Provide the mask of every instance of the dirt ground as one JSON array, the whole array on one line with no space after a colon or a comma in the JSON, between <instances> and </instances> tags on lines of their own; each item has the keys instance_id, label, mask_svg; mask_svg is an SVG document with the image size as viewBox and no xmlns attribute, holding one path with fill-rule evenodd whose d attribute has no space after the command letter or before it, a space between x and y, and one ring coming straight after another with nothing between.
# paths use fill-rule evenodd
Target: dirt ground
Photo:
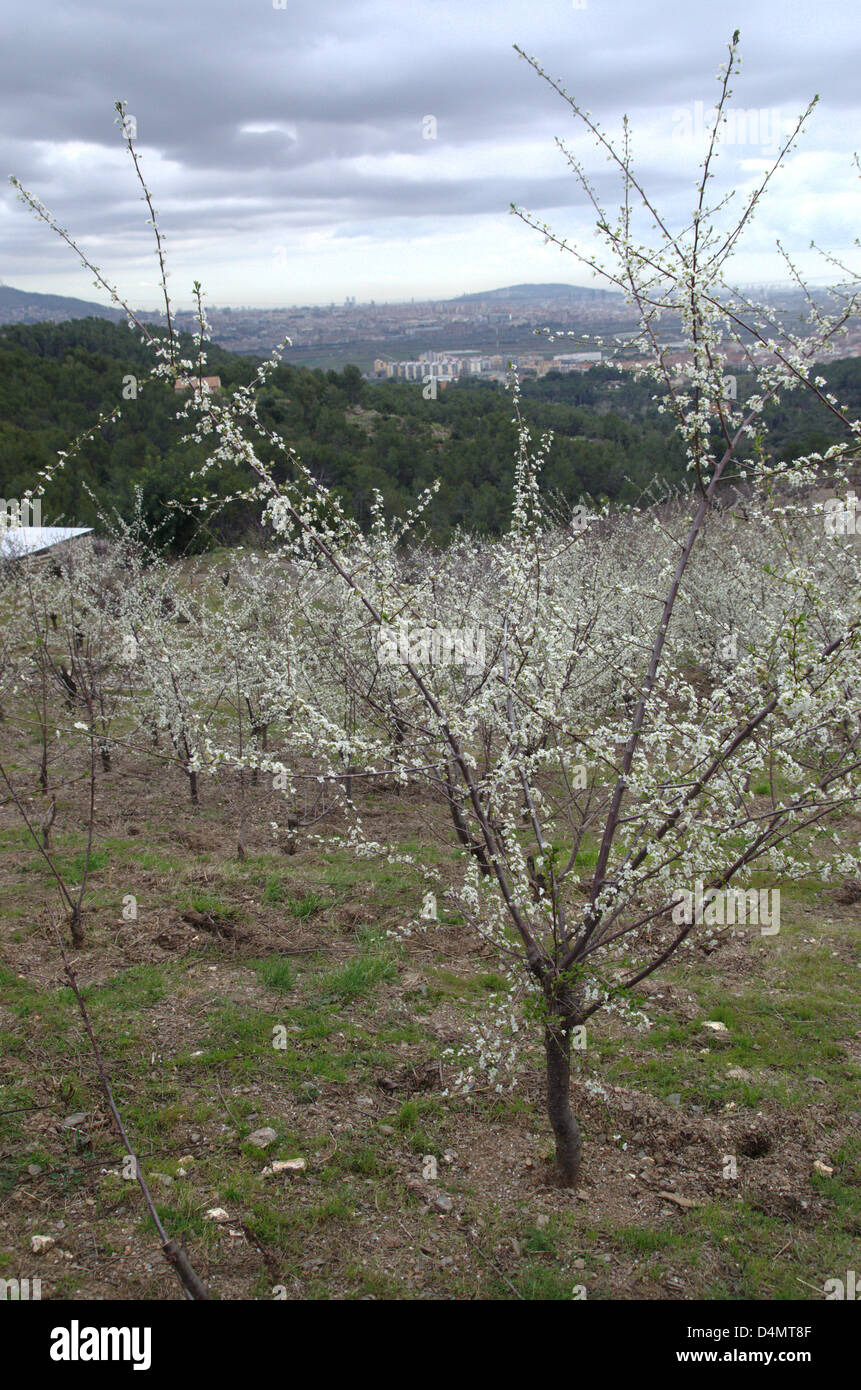
<instances>
[{"instance_id":1,"label":"dirt ground","mask_svg":"<svg viewBox=\"0 0 861 1390\"><path fill-rule=\"evenodd\" d=\"M555 1184L538 1049L527 1045L512 1090L448 1094L458 1066L446 1050L465 1046L499 989L498 963L464 926L445 918L405 940L390 934L417 916L426 884L411 866L361 859L301 836L295 854L272 838L270 791L256 786L244 859L235 854L235 801L217 783L203 782L199 811L186 805L181 777L143 765L101 775L93 867L86 894L85 946L66 951L82 988L120 1111L169 1234L179 1239L216 1298L645 1299L822 1299L825 1281L857 1267L861 1245L861 1024L857 1005L861 904L836 901L835 885L818 882L787 898L780 937L766 942L752 930L686 956L640 989L647 1030L598 1014L575 1071L571 1097L584 1132L584 1169L576 1191ZM178 1299L182 1293L163 1257L136 1183L122 1176L124 1160L48 915L62 923L49 871L9 803L2 808L0 1071L0 1277L40 1279L42 1299ZM459 863L437 811L416 795L368 797L363 814L373 836L453 874ZM72 874L83 842L85 784L65 782L59 795L51 850Z\"/></svg>"}]
</instances>

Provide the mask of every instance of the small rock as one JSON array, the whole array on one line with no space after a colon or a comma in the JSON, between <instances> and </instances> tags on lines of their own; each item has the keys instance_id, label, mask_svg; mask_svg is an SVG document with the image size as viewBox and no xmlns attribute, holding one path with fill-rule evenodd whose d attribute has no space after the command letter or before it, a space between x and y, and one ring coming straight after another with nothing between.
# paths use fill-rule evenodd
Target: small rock
<instances>
[{"instance_id":1,"label":"small rock","mask_svg":"<svg viewBox=\"0 0 861 1390\"><path fill-rule=\"evenodd\" d=\"M814 1161L813 1166L814 1170L821 1175L826 1176L831 1176L835 1169L818 1159Z\"/></svg>"},{"instance_id":2,"label":"small rock","mask_svg":"<svg viewBox=\"0 0 861 1390\"><path fill-rule=\"evenodd\" d=\"M62 1122L62 1127L66 1129L80 1126L87 1118L88 1112L77 1112L65 1118Z\"/></svg>"},{"instance_id":3,"label":"small rock","mask_svg":"<svg viewBox=\"0 0 861 1390\"><path fill-rule=\"evenodd\" d=\"M382 1124L378 1127L381 1135L391 1136L397 1132L393 1126L386 1124Z\"/></svg>"},{"instance_id":4,"label":"small rock","mask_svg":"<svg viewBox=\"0 0 861 1390\"><path fill-rule=\"evenodd\" d=\"M585 1260L581 1258L573 1260L573 1268L580 1270L585 1269Z\"/></svg>"},{"instance_id":5,"label":"small rock","mask_svg":"<svg viewBox=\"0 0 861 1390\"><path fill-rule=\"evenodd\" d=\"M220 1223L227 1222L230 1220L228 1212L223 1207L214 1207L206 1211L204 1219L211 1220Z\"/></svg>"},{"instance_id":6,"label":"small rock","mask_svg":"<svg viewBox=\"0 0 861 1390\"><path fill-rule=\"evenodd\" d=\"M433 1192L428 1199L431 1206L437 1211L442 1214L449 1214L453 1209L453 1200L447 1193L441 1192Z\"/></svg>"},{"instance_id":7,"label":"small rock","mask_svg":"<svg viewBox=\"0 0 861 1390\"><path fill-rule=\"evenodd\" d=\"M681 1103L681 1097L680 1093L672 1093L666 1097L668 1104L675 1107L679 1107Z\"/></svg>"},{"instance_id":8,"label":"small rock","mask_svg":"<svg viewBox=\"0 0 861 1390\"><path fill-rule=\"evenodd\" d=\"M274 1160L273 1163L262 1170L262 1176L267 1177L283 1172L298 1172L305 1171L306 1167L306 1160L300 1157L288 1160Z\"/></svg>"},{"instance_id":9,"label":"small rock","mask_svg":"<svg viewBox=\"0 0 861 1390\"><path fill-rule=\"evenodd\" d=\"M31 1251L35 1254L41 1254L52 1248L56 1244L53 1237L41 1235L35 1235L31 1237Z\"/></svg>"},{"instance_id":10,"label":"small rock","mask_svg":"<svg viewBox=\"0 0 861 1390\"><path fill-rule=\"evenodd\" d=\"M751 1073L742 1067L729 1067L726 1075L730 1078L742 1081L747 1081L751 1079Z\"/></svg>"},{"instance_id":11,"label":"small rock","mask_svg":"<svg viewBox=\"0 0 861 1390\"><path fill-rule=\"evenodd\" d=\"M728 1031L727 1027L722 1021L708 1020L703 1022L702 1026L711 1031L717 1033L722 1033Z\"/></svg>"},{"instance_id":12,"label":"small rock","mask_svg":"<svg viewBox=\"0 0 861 1390\"><path fill-rule=\"evenodd\" d=\"M698 1203L693 1200L677 1194L666 1191L662 1191L658 1195L663 1199L685 1209L697 1207Z\"/></svg>"},{"instance_id":13,"label":"small rock","mask_svg":"<svg viewBox=\"0 0 861 1390\"><path fill-rule=\"evenodd\" d=\"M32 1177L38 1176L42 1170L40 1165L36 1164L29 1164L27 1170L28 1174Z\"/></svg>"},{"instance_id":14,"label":"small rock","mask_svg":"<svg viewBox=\"0 0 861 1390\"><path fill-rule=\"evenodd\" d=\"M546 1228L549 1222L549 1215L542 1213L536 1217L536 1226L538 1229L542 1229Z\"/></svg>"},{"instance_id":15,"label":"small rock","mask_svg":"<svg viewBox=\"0 0 861 1390\"><path fill-rule=\"evenodd\" d=\"M276 1131L270 1127L263 1127L256 1130L248 1136L247 1142L260 1149L264 1149L274 1142L277 1138Z\"/></svg>"}]
</instances>

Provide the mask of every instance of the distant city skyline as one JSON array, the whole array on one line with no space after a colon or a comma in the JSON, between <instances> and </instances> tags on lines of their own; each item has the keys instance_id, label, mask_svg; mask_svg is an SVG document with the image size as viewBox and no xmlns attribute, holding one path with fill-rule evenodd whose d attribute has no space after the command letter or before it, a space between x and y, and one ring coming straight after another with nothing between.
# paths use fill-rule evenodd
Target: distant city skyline
<instances>
[{"instance_id":1,"label":"distant city skyline","mask_svg":"<svg viewBox=\"0 0 861 1390\"><path fill-rule=\"evenodd\" d=\"M475 290L463 291L456 295L412 295L388 298L362 298L347 295L342 299L326 299L277 303L263 305L239 302L218 304L207 301L207 311L216 313L269 312L289 312L310 309L361 309L369 307L394 307L416 304L455 303L460 299L475 299L497 295L503 286L489 285ZM770 292L797 292L797 286L793 280L787 279L771 281L737 282L737 288L753 297ZM55 294L95 305L102 302L95 297L95 285L92 297L82 294L66 296L65 291L41 291L31 287L11 285L0 276L0 290L9 289L34 295ZM159 298L149 307L131 300L131 307L153 314L163 313L163 301ZM554 282L575 289L604 289L601 284L578 285L574 281ZM181 315L195 314L194 305L174 305L175 312ZM817 289L840 283L834 278L823 277ZM103 307L112 307L120 317L124 317L123 311L105 300ZM608 287L605 293L622 295L618 290ZM536 289L542 286L542 282L526 282ZM13 320L0 318L0 322L8 322Z\"/></svg>"},{"instance_id":2,"label":"distant city skyline","mask_svg":"<svg viewBox=\"0 0 861 1390\"><path fill-rule=\"evenodd\" d=\"M854 0L765 0L734 15L700 0L585 0L502 0L471 7L440 0L425 8L384 1L297 0L185 0L181 6L158 0L134 10L106 0L47 1L38 26L24 0L6 0L0 75L0 151L3 165L43 202L133 306L155 311L160 301L148 217L115 121L114 100L124 99L165 236L175 308L190 309L192 281L200 279L212 307L260 309L438 300L526 281L601 286L582 267L508 213L513 201L564 236L592 248L592 217L553 137L569 140L612 213L619 187L561 99L512 49L516 42L616 135L628 113L642 182L676 227L687 221L722 62L734 27L741 27L742 66L713 190L735 188L739 203L814 93L822 97L794 151L785 161L735 263L735 279L747 285L783 285L788 273L774 246L778 236L813 285L834 281L836 273L808 249L811 240L853 265L861 215L861 180L851 158L861 107L857 78L858 22ZM46 226L36 224L6 184L0 202L0 280L19 289L110 302Z\"/></svg>"}]
</instances>

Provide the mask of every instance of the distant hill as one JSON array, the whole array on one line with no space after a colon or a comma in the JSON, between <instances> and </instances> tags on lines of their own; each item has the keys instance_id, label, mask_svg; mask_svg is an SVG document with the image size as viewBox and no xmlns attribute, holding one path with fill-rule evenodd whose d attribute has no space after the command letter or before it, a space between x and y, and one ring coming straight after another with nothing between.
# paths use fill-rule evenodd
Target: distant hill
<instances>
[{"instance_id":1,"label":"distant hill","mask_svg":"<svg viewBox=\"0 0 861 1390\"><path fill-rule=\"evenodd\" d=\"M533 301L552 300L562 303L566 302L577 303L600 300L606 301L621 300L622 296L618 292L589 287L584 287L561 283L528 283L494 289L489 291L468 293L455 297L452 302L457 302L493 299L508 301Z\"/></svg>"},{"instance_id":2,"label":"distant hill","mask_svg":"<svg viewBox=\"0 0 861 1390\"><path fill-rule=\"evenodd\" d=\"M0 283L0 323L15 323L32 324L44 322L57 322L92 317L119 322L125 322L125 313L120 310L77 298L18 290Z\"/></svg>"}]
</instances>

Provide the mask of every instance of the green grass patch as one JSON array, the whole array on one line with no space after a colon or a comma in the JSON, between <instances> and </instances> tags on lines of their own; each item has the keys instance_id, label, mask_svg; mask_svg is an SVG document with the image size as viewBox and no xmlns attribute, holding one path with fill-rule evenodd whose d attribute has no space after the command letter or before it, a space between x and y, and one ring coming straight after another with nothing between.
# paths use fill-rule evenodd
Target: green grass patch
<instances>
[{"instance_id":1,"label":"green grass patch","mask_svg":"<svg viewBox=\"0 0 861 1390\"><path fill-rule=\"evenodd\" d=\"M248 965L268 987L281 993L288 994L292 992L296 983L292 965L289 959L283 955L275 954L264 958L247 962Z\"/></svg>"}]
</instances>

